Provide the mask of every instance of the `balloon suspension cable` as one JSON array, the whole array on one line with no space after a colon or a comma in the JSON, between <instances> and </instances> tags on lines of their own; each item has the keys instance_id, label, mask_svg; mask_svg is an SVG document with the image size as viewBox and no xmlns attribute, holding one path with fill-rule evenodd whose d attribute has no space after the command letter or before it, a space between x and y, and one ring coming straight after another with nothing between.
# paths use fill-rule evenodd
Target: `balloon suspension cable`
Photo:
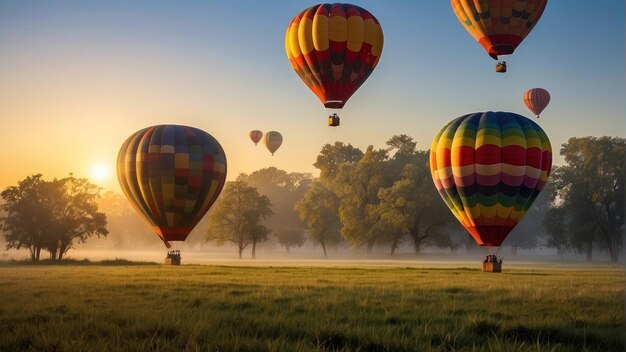
<instances>
[{"instance_id":1,"label":"balloon suspension cable","mask_svg":"<svg viewBox=\"0 0 626 352\"><path fill-rule=\"evenodd\" d=\"M494 246L483 246L481 245L480 247L483 252L484 256L486 257L490 255L495 255L493 256L497 257L502 247L501 246L497 246L497 249L494 254L490 249L490 248Z\"/></svg>"},{"instance_id":2,"label":"balloon suspension cable","mask_svg":"<svg viewBox=\"0 0 626 352\"><path fill-rule=\"evenodd\" d=\"M500 246L499 246L495 254L494 254L496 257L497 258L500 251L502 247Z\"/></svg>"}]
</instances>

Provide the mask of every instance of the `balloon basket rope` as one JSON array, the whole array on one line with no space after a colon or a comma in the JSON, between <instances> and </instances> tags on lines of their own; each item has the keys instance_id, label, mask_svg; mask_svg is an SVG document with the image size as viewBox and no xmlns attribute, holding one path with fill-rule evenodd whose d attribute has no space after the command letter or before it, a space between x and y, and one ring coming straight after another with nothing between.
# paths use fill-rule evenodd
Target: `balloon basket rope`
<instances>
[{"instance_id":1,"label":"balloon basket rope","mask_svg":"<svg viewBox=\"0 0 626 352\"><path fill-rule=\"evenodd\" d=\"M181 258L180 251L178 250L170 250L172 251L168 251L168 253L165 259L164 264L165 265L180 265L181 263Z\"/></svg>"}]
</instances>

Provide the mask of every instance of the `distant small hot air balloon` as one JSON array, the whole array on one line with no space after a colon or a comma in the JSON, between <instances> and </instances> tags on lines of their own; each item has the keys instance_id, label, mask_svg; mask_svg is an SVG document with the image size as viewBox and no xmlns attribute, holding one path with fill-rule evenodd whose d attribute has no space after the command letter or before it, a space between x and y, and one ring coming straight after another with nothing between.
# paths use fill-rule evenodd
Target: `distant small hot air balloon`
<instances>
[{"instance_id":1,"label":"distant small hot air balloon","mask_svg":"<svg viewBox=\"0 0 626 352\"><path fill-rule=\"evenodd\" d=\"M257 144L261 139L263 135L263 132L258 130L253 130L249 132L249 137L254 143L256 147Z\"/></svg>"},{"instance_id":2,"label":"distant small hot air balloon","mask_svg":"<svg viewBox=\"0 0 626 352\"><path fill-rule=\"evenodd\" d=\"M266 133L264 137L264 141L265 145L270 152L274 155L274 153L281 145L283 140L282 136L279 132L273 131L271 131Z\"/></svg>"},{"instance_id":3,"label":"distant small hot air balloon","mask_svg":"<svg viewBox=\"0 0 626 352\"><path fill-rule=\"evenodd\" d=\"M209 134L197 128L177 125L158 125L142 129L132 134L123 144L117 157L117 175L123 192L137 211L170 249L170 241L184 241L192 230L214 203L219 195L225 183L227 166L225 153L218 141Z\"/></svg>"},{"instance_id":4,"label":"distant small hot air balloon","mask_svg":"<svg viewBox=\"0 0 626 352\"><path fill-rule=\"evenodd\" d=\"M325 3L316 5L304 10L293 19L286 30L285 43L287 56L294 70L309 88L328 109L342 109L348 100L370 75L378 63L383 49L383 32L378 20L368 11L355 5L338 3L330 4ZM328 120L329 126L339 126L339 120L337 113L333 113Z\"/></svg>"},{"instance_id":5,"label":"distant small hot air balloon","mask_svg":"<svg viewBox=\"0 0 626 352\"><path fill-rule=\"evenodd\" d=\"M450 0L453 10L458 19L471 36L481 44L485 50L493 59L498 60L498 56L512 54L519 45L535 26L541 17L547 4L548 0L526 0L522 1L504 0ZM506 62L501 62L496 67L496 72L506 72Z\"/></svg>"},{"instance_id":6,"label":"distant small hot air balloon","mask_svg":"<svg viewBox=\"0 0 626 352\"><path fill-rule=\"evenodd\" d=\"M448 123L435 137L430 152L430 167L433 180L440 195L458 220L485 251L490 262L496 258L497 251L507 236L519 222L546 184L551 171L552 157L550 141L541 127L531 120L521 115L505 112L481 112L462 116Z\"/></svg>"},{"instance_id":7,"label":"distant small hot air balloon","mask_svg":"<svg viewBox=\"0 0 626 352\"><path fill-rule=\"evenodd\" d=\"M539 118L540 113L546 108L550 101L550 95L548 91L544 89L540 88L532 88L524 93L523 97L523 101L527 108L536 115L537 118Z\"/></svg>"}]
</instances>

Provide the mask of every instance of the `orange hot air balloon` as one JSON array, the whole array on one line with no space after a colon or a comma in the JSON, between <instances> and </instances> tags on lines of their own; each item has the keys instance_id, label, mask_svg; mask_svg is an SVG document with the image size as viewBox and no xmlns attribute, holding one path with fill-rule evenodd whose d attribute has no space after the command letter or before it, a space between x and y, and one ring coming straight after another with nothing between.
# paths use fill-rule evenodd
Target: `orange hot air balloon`
<instances>
[{"instance_id":1,"label":"orange hot air balloon","mask_svg":"<svg viewBox=\"0 0 626 352\"><path fill-rule=\"evenodd\" d=\"M349 99L371 74L379 61L383 46L383 32L378 20L368 11L355 5L338 3L330 4L325 3L316 5L304 10L293 19L286 30L285 43L287 56L293 69L309 88L327 108L341 110ZM336 112L329 120L329 125L338 126L340 121Z\"/></svg>"},{"instance_id":2,"label":"orange hot air balloon","mask_svg":"<svg viewBox=\"0 0 626 352\"><path fill-rule=\"evenodd\" d=\"M526 0L522 1L506 0L451 0L451 4L455 14L466 30L482 45L485 50L496 61L500 55L511 55L518 46L536 25L543 13L548 0ZM504 67L499 72L506 72L506 63Z\"/></svg>"},{"instance_id":3,"label":"orange hot air balloon","mask_svg":"<svg viewBox=\"0 0 626 352\"><path fill-rule=\"evenodd\" d=\"M226 177L226 156L219 142L209 134L197 128L177 125L157 125L137 131L126 140L120 149L117 160L117 176L123 192L137 211L170 249L170 241L184 241L192 230L214 203L222 190Z\"/></svg>"},{"instance_id":4,"label":"orange hot air balloon","mask_svg":"<svg viewBox=\"0 0 626 352\"><path fill-rule=\"evenodd\" d=\"M532 88L524 93L523 97L523 101L527 108L536 115L537 118L539 118L540 113L546 108L549 103L551 98L549 92L542 88Z\"/></svg>"},{"instance_id":5,"label":"orange hot air balloon","mask_svg":"<svg viewBox=\"0 0 626 352\"><path fill-rule=\"evenodd\" d=\"M256 147L257 144L261 139L263 135L263 132L258 130L253 130L249 132L249 137L254 143Z\"/></svg>"}]
</instances>

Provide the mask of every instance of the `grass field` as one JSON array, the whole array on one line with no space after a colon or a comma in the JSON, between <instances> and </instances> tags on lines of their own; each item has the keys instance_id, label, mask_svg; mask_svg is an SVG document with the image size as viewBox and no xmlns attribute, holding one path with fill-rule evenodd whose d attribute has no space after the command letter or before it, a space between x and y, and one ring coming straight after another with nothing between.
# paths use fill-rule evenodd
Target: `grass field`
<instances>
[{"instance_id":1,"label":"grass field","mask_svg":"<svg viewBox=\"0 0 626 352\"><path fill-rule=\"evenodd\" d=\"M30 350L37 351L332 351L622 351L624 347L624 298L625 276L622 268L540 270L535 268L506 268L503 274L490 274L467 268L286 267L166 266L155 265L125 266L82 265L52 266L6 265L0 265L0 351Z\"/></svg>"}]
</instances>

